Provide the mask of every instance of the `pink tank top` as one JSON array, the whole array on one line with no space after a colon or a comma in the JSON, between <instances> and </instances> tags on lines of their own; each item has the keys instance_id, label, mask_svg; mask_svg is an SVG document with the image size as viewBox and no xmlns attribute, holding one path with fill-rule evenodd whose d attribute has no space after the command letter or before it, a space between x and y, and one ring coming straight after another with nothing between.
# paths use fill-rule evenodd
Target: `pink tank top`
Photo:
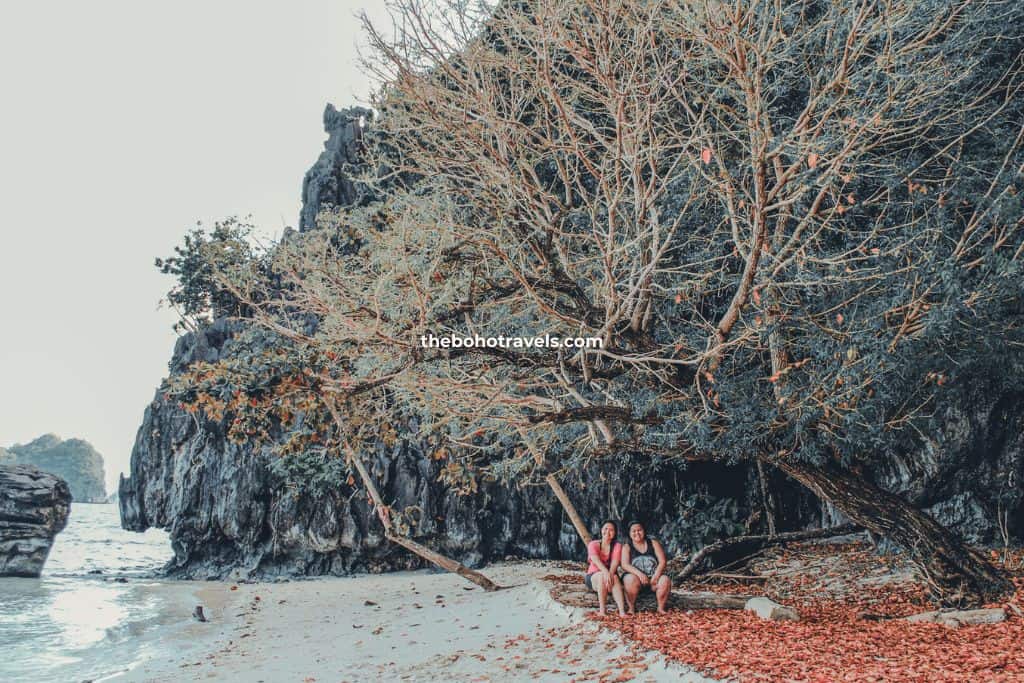
<instances>
[{"instance_id":1,"label":"pink tank top","mask_svg":"<svg viewBox=\"0 0 1024 683\"><path fill-rule=\"evenodd\" d=\"M591 558L595 556L599 558L606 568L610 569L612 564L619 560L621 556L622 546L619 542L613 543L610 552L606 555L601 553L601 541L596 539L587 544L589 565L587 571L587 575L600 571Z\"/></svg>"}]
</instances>

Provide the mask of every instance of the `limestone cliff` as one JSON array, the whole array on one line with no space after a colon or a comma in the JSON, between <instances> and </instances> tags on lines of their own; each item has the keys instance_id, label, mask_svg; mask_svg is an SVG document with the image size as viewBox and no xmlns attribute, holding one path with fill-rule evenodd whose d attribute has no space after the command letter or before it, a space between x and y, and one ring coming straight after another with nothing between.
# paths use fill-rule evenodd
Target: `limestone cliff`
<instances>
[{"instance_id":1,"label":"limestone cliff","mask_svg":"<svg viewBox=\"0 0 1024 683\"><path fill-rule=\"evenodd\" d=\"M328 103L323 116L323 123L328 136L324 144L324 151L305 175L302 188L302 207L299 219L299 231L315 230L317 214L323 208L355 205L362 201L364 194L351 176L352 171L358 167L363 131L372 116L372 111L357 107L339 111L332 105Z\"/></svg>"}]
</instances>

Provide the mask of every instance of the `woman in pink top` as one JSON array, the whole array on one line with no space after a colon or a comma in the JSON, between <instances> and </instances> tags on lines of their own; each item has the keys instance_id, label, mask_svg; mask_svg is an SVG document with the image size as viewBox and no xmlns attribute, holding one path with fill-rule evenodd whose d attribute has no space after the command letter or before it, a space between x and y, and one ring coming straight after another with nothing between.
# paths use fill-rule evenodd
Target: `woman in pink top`
<instances>
[{"instance_id":1,"label":"woman in pink top","mask_svg":"<svg viewBox=\"0 0 1024 683\"><path fill-rule=\"evenodd\" d=\"M624 604L622 585L617 573L621 561L622 545L616 541L617 527L613 521L609 520L602 523L599 541L595 539L588 544L588 554L589 566L584 580L587 587L597 592L599 604L598 615L605 615L607 593L611 592L617 605L620 616L626 616Z\"/></svg>"}]
</instances>

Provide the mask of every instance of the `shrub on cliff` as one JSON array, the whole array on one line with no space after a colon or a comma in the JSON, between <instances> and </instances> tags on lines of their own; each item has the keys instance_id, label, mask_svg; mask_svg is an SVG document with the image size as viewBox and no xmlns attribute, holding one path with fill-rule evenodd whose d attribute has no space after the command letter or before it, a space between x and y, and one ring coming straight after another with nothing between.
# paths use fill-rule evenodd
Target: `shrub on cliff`
<instances>
[{"instance_id":1,"label":"shrub on cliff","mask_svg":"<svg viewBox=\"0 0 1024 683\"><path fill-rule=\"evenodd\" d=\"M167 294L166 301L178 312L180 320L174 328L192 330L218 317L235 316L243 312L237 299L216 280L215 273L229 271L254 259L255 252L251 243L252 225L233 217L215 223L212 230L207 231L201 224L185 235L183 244L174 248L174 256L155 259L155 265L161 273L174 276L178 282Z\"/></svg>"}]
</instances>

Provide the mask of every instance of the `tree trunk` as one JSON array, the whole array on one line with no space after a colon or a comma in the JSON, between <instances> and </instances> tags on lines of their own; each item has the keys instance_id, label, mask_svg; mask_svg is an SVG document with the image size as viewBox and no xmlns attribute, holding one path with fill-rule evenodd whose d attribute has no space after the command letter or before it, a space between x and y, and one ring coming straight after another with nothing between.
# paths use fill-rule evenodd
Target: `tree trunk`
<instances>
[{"instance_id":1,"label":"tree trunk","mask_svg":"<svg viewBox=\"0 0 1024 683\"><path fill-rule=\"evenodd\" d=\"M722 594L706 592L702 593L691 593L673 590L670 594L668 601L668 607L681 610L724 609L743 610L750 599L760 596ZM550 595L559 603L573 607L596 608L598 603L597 593L586 588L581 582L577 584L555 584L550 591ZM644 591L638 598L638 602L653 601L654 596L652 592Z\"/></svg>"},{"instance_id":2,"label":"tree trunk","mask_svg":"<svg viewBox=\"0 0 1024 683\"><path fill-rule=\"evenodd\" d=\"M818 466L786 459L768 459L772 464L807 487L822 499L828 500L855 522L875 533L887 537L908 552L928 583L933 598L943 604L953 606L978 605L997 600L1012 590L1012 584L978 552L970 548L950 530L897 496L856 475L847 469L834 465Z\"/></svg>"},{"instance_id":3,"label":"tree trunk","mask_svg":"<svg viewBox=\"0 0 1024 683\"><path fill-rule=\"evenodd\" d=\"M568 495L554 474L548 474L545 479L571 521L584 544L588 544L592 539L586 526ZM546 464L543 456L535 446L524 429L520 427L518 430L522 439L539 467L546 470Z\"/></svg>"},{"instance_id":4,"label":"tree trunk","mask_svg":"<svg viewBox=\"0 0 1024 683\"><path fill-rule=\"evenodd\" d=\"M376 512L385 529L385 537L389 540L447 571L454 573L480 586L486 591L490 592L500 590L500 586L494 583L484 575L469 568L456 561L426 547L406 537L393 532L388 508L384 503L382 497L365 465L344 436L342 436L343 448L350 463L354 466L370 496ZM343 426L334 406L328 402L328 407L339 429Z\"/></svg>"},{"instance_id":5,"label":"tree trunk","mask_svg":"<svg viewBox=\"0 0 1024 683\"><path fill-rule=\"evenodd\" d=\"M545 479L570 519L580 537L585 545L589 543L592 539L586 526L564 489L558 481L554 474L548 474Z\"/></svg>"},{"instance_id":6,"label":"tree trunk","mask_svg":"<svg viewBox=\"0 0 1024 683\"><path fill-rule=\"evenodd\" d=\"M836 464L816 466L793 459L759 456L760 460L772 464L808 488L820 498L829 501L854 521L874 533L887 537L908 552L928 583L933 599L948 606L979 605L1007 594L1014 587L990 562L969 547L951 531L898 496ZM780 333L774 328L768 337L772 371L778 381L773 382L773 393L781 405L782 375L788 366L788 359ZM774 322L774 314L768 317Z\"/></svg>"},{"instance_id":7,"label":"tree trunk","mask_svg":"<svg viewBox=\"0 0 1024 683\"><path fill-rule=\"evenodd\" d=\"M386 534L386 538L442 568L458 575L480 586L489 592L498 590L502 587L495 584L482 574L466 567L460 563L420 544L407 537L395 534L388 530Z\"/></svg>"},{"instance_id":8,"label":"tree trunk","mask_svg":"<svg viewBox=\"0 0 1024 683\"><path fill-rule=\"evenodd\" d=\"M762 505L764 509L767 530L769 536L773 536L777 533L776 524L776 508L774 498L768 485L767 478L763 462L760 460L756 460L758 479L760 488Z\"/></svg>"},{"instance_id":9,"label":"tree trunk","mask_svg":"<svg viewBox=\"0 0 1024 683\"><path fill-rule=\"evenodd\" d=\"M382 498L365 466L345 439L344 446L347 454L367 489L380 519L385 528L385 534L386 538L407 549L430 562L446 570L457 574L480 586L489 592L499 590L499 586L482 574L471 569L454 560L432 550L406 537L393 533L387 506L383 502Z\"/></svg>"}]
</instances>

